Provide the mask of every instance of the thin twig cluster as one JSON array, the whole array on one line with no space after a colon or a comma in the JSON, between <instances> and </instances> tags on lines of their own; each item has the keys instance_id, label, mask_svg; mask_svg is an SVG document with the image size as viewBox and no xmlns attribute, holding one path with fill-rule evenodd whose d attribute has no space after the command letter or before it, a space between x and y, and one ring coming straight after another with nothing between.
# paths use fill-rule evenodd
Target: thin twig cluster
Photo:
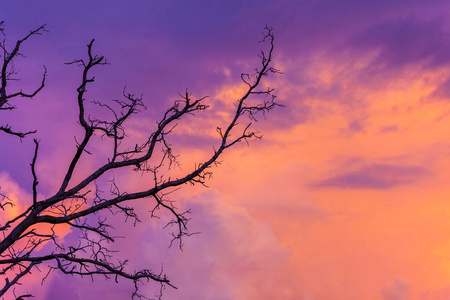
<instances>
[{"instance_id":1,"label":"thin twig cluster","mask_svg":"<svg viewBox=\"0 0 450 300\"><path fill-rule=\"evenodd\" d=\"M22 39L18 40L12 50L8 50L5 39L0 42L0 56L3 60L0 77L1 84L0 89L0 110L12 110L17 108L9 102L14 98L19 97L32 98L44 88L47 72L45 65L44 67L44 72L42 76L42 80L40 86L31 93L27 93L22 91L9 92L7 89L8 81L19 80L13 76L18 74L14 64L14 59L23 55L19 52L22 44L34 35L40 35L47 30L45 28L46 24L32 31ZM35 133L36 131L30 131L24 132L16 131L8 124L0 125L0 131L3 131L9 134L18 136L22 138L29 134ZM0 33L4 35L4 29L2 26L4 22L0 22Z\"/></svg>"}]
</instances>

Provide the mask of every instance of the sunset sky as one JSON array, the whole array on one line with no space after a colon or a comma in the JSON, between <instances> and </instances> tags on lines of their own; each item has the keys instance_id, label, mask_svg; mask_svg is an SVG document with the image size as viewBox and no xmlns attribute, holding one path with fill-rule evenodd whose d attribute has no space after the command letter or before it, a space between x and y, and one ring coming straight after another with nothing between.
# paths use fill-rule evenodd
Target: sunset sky
<instances>
[{"instance_id":1,"label":"sunset sky","mask_svg":"<svg viewBox=\"0 0 450 300\"><path fill-rule=\"evenodd\" d=\"M142 222L135 227L119 218L113 222L118 235L127 235L114 246L121 251L119 257L130 257L130 266L163 269L177 289L166 288L165 299L280 299L329 300L366 299L371 300L450 299L450 5L449 1L389 0L306 0L212 1L100 0L96 1L18 0L2 2L0 19L5 21L5 39L10 47L31 30L47 23L48 32L27 41L16 63L21 81L12 83L26 91L39 85L44 64L48 70L47 86L34 99L15 99L18 110L0 113L0 124L10 124L19 131L37 129L37 133L22 140L0 132L0 190L18 201L18 210L31 202L32 178L29 165L33 156L33 137L41 140L37 166L40 199L55 194L75 150L75 137L81 138L82 131L77 122L76 89L79 85L81 68L63 63L86 57L86 45L95 37L94 52L105 56L110 64L94 71L97 82L88 91L88 98L105 102L121 97L123 89L144 97L147 109L127 123L130 138L146 138L163 112L187 89L196 97L208 96L209 110L180 122L170 139L185 171L190 170L217 145L216 127L229 117L243 89L240 74L250 72L260 63L256 54L266 46L260 42L265 25L273 27L275 38L274 66L284 73L265 78L264 86L274 87L277 100L286 106L275 110L253 125L263 134L263 139L241 144L225 152L207 188L186 186L171 196L181 208L191 208L190 231L202 233L186 238L183 252L176 247L167 249L171 238L168 231L162 229L165 219L151 219L142 203ZM131 282L70 277L55 273L41 286L42 273L35 271L19 288L45 300L128 299L134 289ZM106 160L101 139L91 148L95 154L84 161L78 176L89 173ZM131 191L145 185L145 179L123 176L117 179ZM153 297L155 286L150 283L141 289ZM61 238L75 238L66 231Z\"/></svg>"}]
</instances>

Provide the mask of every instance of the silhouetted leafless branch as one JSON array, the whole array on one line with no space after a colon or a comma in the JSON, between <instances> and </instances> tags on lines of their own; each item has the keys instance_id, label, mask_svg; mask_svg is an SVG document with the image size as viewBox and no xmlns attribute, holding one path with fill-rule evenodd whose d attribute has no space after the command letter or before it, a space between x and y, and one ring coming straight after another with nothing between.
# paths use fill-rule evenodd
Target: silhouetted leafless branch
<instances>
[{"instance_id":1,"label":"silhouetted leafless branch","mask_svg":"<svg viewBox=\"0 0 450 300\"><path fill-rule=\"evenodd\" d=\"M35 35L40 35L46 31L45 26L47 25L43 25L38 28L29 32L25 37L17 41L13 49L9 51L4 38L0 43L0 48L2 52L0 55L3 59L0 77L1 84L0 89L0 110L10 110L15 109L15 106L10 103L11 99L18 97L32 98L44 88L47 74L47 70L45 66L40 86L30 93L23 92L22 90L11 93L7 91L8 82L12 80L18 80L12 77L17 74L14 63L14 59L22 55L20 52L21 45L31 37ZM0 131L23 138L29 134L35 133L37 131L20 132L12 130L10 125L0 125ZM0 32L4 35L4 28L2 27L3 21L0 23Z\"/></svg>"},{"instance_id":2,"label":"silhouetted leafless branch","mask_svg":"<svg viewBox=\"0 0 450 300\"><path fill-rule=\"evenodd\" d=\"M174 178L164 176L164 169L179 164L167 137L176 129L176 124L187 116L202 112L208 108L205 97L195 99L187 91L168 108L146 140L130 148L122 146L122 141L127 140L125 124L132 116L145 110L142 96L138 97L123 90L123 100L115 100L109 104L93 101L96 106L109 112L113 118L109 120L90 117L85 104L87 87L96 80L90 75L93 68L107 64L105 57L93 54L94 39L87 46L87 59L78 59L69 63L81 67L81 82L77 89L78 122L84 131L82 139L76 145L76 149L59 187L54 195L40 199L37 189L39 178L36 168L40 142L34 140L35 147L31 167L32 179L32 199L25 210L0 226L3 238L0 242L0 274L5 280L5 285L0 291L0 296L4 295L25 276L39 266L46 266L48 270L43 280L56 271L72 275L112 278L117 282L121 278L133 281L135 288L132 298L146 298L138 292L140 283L151 281L159 283L162 291L166 286L176 288L162 270L158 272L146 269L131 272L127 266L128 260L122 261L115 258L115 253L110 246L118 237L112 235L113 226L106 216L108 212L114 217L119 213L137 223L140 219L133 206L135 200L153 201L152 217L157 217L161 214L168 214L172 218L166 225L173 228L171 246L176 240L182 248L182 238L196 233L189 231L188 223L190 210L180 211L169 197L171 193L188 183L205 185L211 174L211 166L218 164L218 159L225 150L242 141L261 138L257 131L252 130L252 122L262 115L278 106L271 88L259 89L263 77L279 71L271 67L274 45L273 29L266 26L263 38L269 49L259 54L261 65L251 74L242 74L241 78L248 88L237 101L235 110L226 127L217 129L220 139L209 157L196 164L193 170L184 172L182 176ZM80 180L74 178L75 171L79 169L81 156L91 153L88 149L96 134L112 142L110 155L101 166ZM9 99L17 96L32 97L44 87L46 71L39 89L30 94L20 93L6 94L7 81L12 72L7 70L12 58L18 54L20 45L30 37L44 31L44 25L18 41L12 52L7 52L3 41L4 57L0 108L8 103ZM126 169L150 174L154 181L144 189L133 191L129 190L123 191L113 172ZM76 243L63 244L54 231L61 226L70 226L73 232L79 232L79 238ZM14 204L6 195L0 194L0 208L7 209ZM98 181L109 182L109 191L102 191ZM35 251L43 244L50 251ZM239 121L245 122L243 126L238 126ZM249 97L255 98L250 105ZM249 116L248 122L242 116Z\"/></svg>"}]
</instances>

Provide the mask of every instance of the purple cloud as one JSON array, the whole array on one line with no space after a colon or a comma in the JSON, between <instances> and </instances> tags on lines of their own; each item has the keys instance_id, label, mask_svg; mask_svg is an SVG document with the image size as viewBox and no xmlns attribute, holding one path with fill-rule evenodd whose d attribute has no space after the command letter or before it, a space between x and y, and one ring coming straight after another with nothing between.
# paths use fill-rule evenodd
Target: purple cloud
<instances>
[{"instance_id":1,"label":"purple cloud","mask_svg":"<svg viewBox=\"0 0 450 300\"><path fill-rule=\"evenodd\" d=\"M424 168L419 166L410 166L377 164L361 167L359 170L346 173L319 182L316 186L321 187L333 187L351 189L387 189L396 187L402 185L412 184L421 178L426 173Z\"/></svg>"},{"instance_id":2,"label":"purple cloud","mask_svg":"<svg viewBox=\"0 0 450 300\"><path fill-rule=\"evenodd\" d=\"M411 299L411 293L412 287L411 283L407 280L403 278L400 277L395 279L393 283L389 285L385 285L381 291L381 295L384 300L406 300Z\"/></svg>"},{"instance_id":3,"label":"purple cloud","mask_svg":"<svg viewBox=\"0 0 450 300\"><path fill-rule=\"evenodd\" d=\"M383 125L380 131L380 133L394 132L400 129L399 128L397 125L385 125L384 127Z\"/></svg>"},{"instance_id":4,"label":"purple cloud","mask_svg":"<svg viewBox=\"0 0 450 300\"><path fill-rule=\"evenodd\" d=\"M133 226L132 222L123 222L123 218L116 218L114 225L114 235L126 237L118 238L111 247L115 250L121 250L117 254L120 259L130 259L125 270L136 270L148 265L153 271L158 272L162 267L178 290L169 287L164 290L164 299L274 299L280 294L279 287L296 295L300 293L299 283L290 282L289 276L283 273L289 268L288 261L291 251L280 244L269 222L253 219L244 208L231 206L217 193L210 191L186 200L193 213L190 225L193 232L202 232L184 240L183 252L179 250L176 243L168 250L171 238L167 229L161 235L161 229L166 223L167 216L161 214L161 219L150 219L146 203L137 204L143 222ZM21 287L20 291L33 292L38 299L52 300L61 298L67 292L67 299L73 300L86 299L129 299L134 289L133 284L122 279L116 284L113 277L108 280L102 277L95 277L95 281L77 276L68 277L55 271L46 281L44 285L26 286ZM159 285L151 282L146 285L139 284L140 289L151 298L159 293ZM78 233L73 232L64 237L65 247L78 241ZM37 272L36 281L40 281L46 274Z\"/></svg>"},{"instance_id":5,"label":"purple cloud","mask_svg":"<svg viewBox=\"0 0 450 300\"><path fill-rule=\"evenodd\" d=\"M442 17L440 17L430 20L421 19L409 16L409 17L386 21L375 24L363 30L357 35L351 38L345 47L352 47L354 51L364 52L377 51L378 53L376 57L368 67L371 71L376 73L381 72L399 70L407 66L416 65L424 67L426 69L433 69L448 64L450 60L448 53L450 46L450 39L445 29L446 25Z\"/></svg>"}]
</instances>

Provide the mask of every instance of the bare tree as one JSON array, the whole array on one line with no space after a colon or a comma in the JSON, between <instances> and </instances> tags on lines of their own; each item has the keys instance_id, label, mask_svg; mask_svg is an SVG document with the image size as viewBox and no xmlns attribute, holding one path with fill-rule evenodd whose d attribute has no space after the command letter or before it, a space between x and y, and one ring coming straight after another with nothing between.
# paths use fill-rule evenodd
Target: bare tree
<instances>
[{"instance_id":1,"label":"bare tree","mask_svg":"<svg viewBox=\"0 0 450 300\"><path fill-rule=\"evenodd\" d=\"M171 221L166 225L173 226L173 242L177 240L182 247L182 238L193 234L187 227L189 210L181 212L167 196L170 192L187 184L204 184L211 174L211 167L219 163L218 159L225 150L242 141L262 138L251 126L259 114L264 114L278 106L272 88L260 89L262 78L272 73L279 73L271 65L274 46L273 28L266 27L263 33L263 39L268 49L259 53L261 64L250 74L242 74L241 78L247 87L241 98L236 100L236 109L225 127L217 127L218 141L210 156L177 178L170 178L162 171L178 161L167 138L181 119L207 109L206 97L194 100L187 91L168 109L157 123L156 127L141 144L126 147L125 122L145 108L142 98L124 91L122 99L106 104L94 101L95 104L111 113L111 120L92 118L86 110L86 87L94 82L94 78L90 75L93 68L106 64L105 57L93 54L94 39L87 46L87 58L69 62L81 67L81 83L77 89L78 122L84 131L84 136L77 142L76 151L57 191L51 196L40 200L37 189L39 181L36 166L40 143L35 139L34 155L31 163L32 187L32 196L26 209L0 226L3 238L0 242L0 273L5 281L0 296L13 293L17 300L32 296L30 294L15 296L14 287L34 269L45 270L44 279L56 270L65 274L95 277L99 275L117 280L123 278L132 281L135 287L132 298L146 298L139 291L139 284L150 281L159 283L161 292L167 286L176 288L162 271L157 272L147 269L131 272L127 267L127 261L119 261L110 247L115 238L111 233L112 227L105 214L110 213L114 216L120 213L138 223L139 219L131 200L141 200L154 203L150 212L152 216L163 213L171 215ZM15 97L33 97L44 87L46 70L42 78L41 85L32 93L28 94L21 91L7 94L7 82L15 72L12 62L19 52L20 45L33 35L41 34L46 28L41 26L16 43L13 51L7 51L5 41L1 45L3 52L2 82L0 104L0 109L14 109L8 101ZM74 173L79 167L81 156L90 154L88 147L92 143L94 135L101 135L106 144L111 146L111 154L99 168L79 181L74 178ZM152 178L152 184L144 189L135 191L123 191L113 174L120 170L131 170L144 173ZM76 244L70 245L63 244L55 232L58 226L68 226L80 236ZM5 195L0 195L0 209L7 210L16 204ZM22 138L34 131L24 133L13 131L8 124L0 127L5 132ZM98 183L109 179L110 191L104 192ZM40 250L44 244L46 251ZM250 120L244 121L246 115Z\"/></svg>"}]
</instances>

